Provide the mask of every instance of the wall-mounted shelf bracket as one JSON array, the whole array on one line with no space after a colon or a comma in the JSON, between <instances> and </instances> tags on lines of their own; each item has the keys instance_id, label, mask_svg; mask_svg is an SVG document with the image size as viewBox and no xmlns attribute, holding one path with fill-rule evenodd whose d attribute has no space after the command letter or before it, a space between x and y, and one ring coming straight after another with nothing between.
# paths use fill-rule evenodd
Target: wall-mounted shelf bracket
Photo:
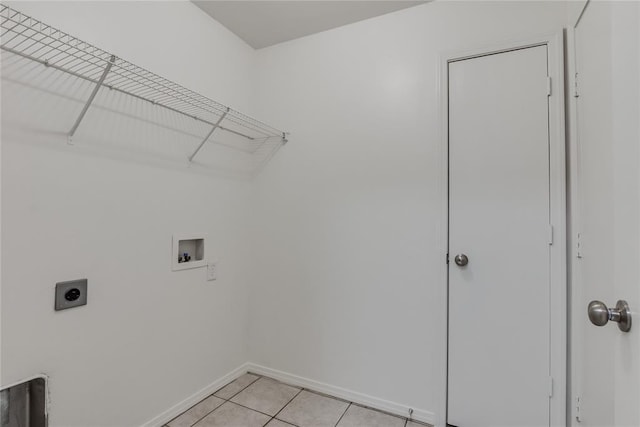
<instances>
[{"instance_id":1,"label":"wall-mounted shelf bracket","mask_svg":"<svg viewBox=\"0 0 640 427\"><path fill-rule=\"evenodd\" d=\"M188 157L189 162L192 162L194 158L214 132L215 130L219 128L222 121L227 115L231 108L227 108L225 112L224 112L213 126L212 128L199 145L189 158Z\"/></svg>"},{"instance_id":2,"label":"wall-mounted shelf bracket","mask_svg":"<svg viewBox=\"0 0 640 427\"><path fill-rule=\"evenodd\" d=\"M98 91L103 84L111 68L114 64L116 59L115 55L111 55L110 59L105 68L102 74L81 112L75 123L69 133L67 143L72 144L72 139L79 126L93 101Z\"/></svg>"}]
</instances>

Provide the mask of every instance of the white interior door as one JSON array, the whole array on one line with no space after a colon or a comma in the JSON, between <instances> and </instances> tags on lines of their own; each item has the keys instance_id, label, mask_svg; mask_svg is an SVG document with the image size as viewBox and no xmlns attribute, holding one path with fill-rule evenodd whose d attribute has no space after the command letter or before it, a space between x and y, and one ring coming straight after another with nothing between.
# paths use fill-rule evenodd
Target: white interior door
<instances>
[{"instance_id":1,"label":"white interior door","mask_svg":"<svg viewBox=\"0 0 640 427\"><path fill-rule=\"evenodd\" d=\"M448 423L460 427L485 426L549 426L550 370L550 214L548 70L547 45L542 45L452 62L449 66L449 354L448 381ZM458 266L453 258L460 253L469 257L467 266Z\"/></svg>"},{"instance_id":2,"label":"white interior door","mask_svg":"<svg viewBox=\"0 0 640 427\"><path fill-rule=\"evenodd\" d=\"M589 2L574 32L575 67L578 77L572 105L575 121L572 149L572 187L573 198L572 227L574 244L571 251L572 259L572 414L571 421L574 426L604 427L640 426L640 129L640 5L636 2ZM599 300L613 308L618 300L626 300L632 311L632 329L627 333L620 331L613 321L602 327L592 325L587 318L587 306L591 300Z\"/></svg>"}]
</instances>

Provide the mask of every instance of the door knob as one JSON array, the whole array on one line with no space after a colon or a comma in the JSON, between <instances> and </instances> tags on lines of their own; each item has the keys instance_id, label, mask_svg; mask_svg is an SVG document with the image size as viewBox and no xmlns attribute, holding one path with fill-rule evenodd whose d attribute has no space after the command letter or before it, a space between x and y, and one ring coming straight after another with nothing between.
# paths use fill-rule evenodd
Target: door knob
<instances>
[{"instance_id":1,"label":"door knob","mask_svg":"<svg viewBox=\"0 0 640 427\"><path fill-rule=\"evenodd\" d=\"M628 332L631 328L631 312L626 301L622 300L617 301L616 307L609 309L603 302L595 300L590 302L588 308L588 315L591 322L597 326L605 326L610 320L618 323L619 329L624 332Z\"/></svg>"},{"instance_id":2,"label":"door knob","mask_svg":"<svg viewBox=\"0 0 640 427\"><path fill-rule=\"evenodd\" d=\"M466 266L468 263L468 257L464 254L459 254L455 256L454 261L458 266Z\"/></svg>"}]
</instances>

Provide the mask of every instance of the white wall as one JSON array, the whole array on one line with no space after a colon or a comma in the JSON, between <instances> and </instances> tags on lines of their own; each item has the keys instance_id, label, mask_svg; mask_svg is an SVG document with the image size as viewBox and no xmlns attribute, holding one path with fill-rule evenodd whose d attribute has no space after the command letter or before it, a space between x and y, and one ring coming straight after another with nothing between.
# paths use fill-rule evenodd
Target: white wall
<instances>
[{"instance_id":1,"label":"white wall","mask_svg":"<svg viewBox=\"0 0 640 427\"><path fill-rule=\"evenodd\" d=\"M17 85L3 81L2 108L13 120L2 120L2 247L10 249L2 253L2 385L42 372L51 376L51 426L132 426L144 423L233 369L247 360L247 235L249 194L248 183L191 172L181 162L168 168L141 157L132 162L85 148L96 143L87 132L100 109L91 109L79 131L75 147L66 146L64 137L45 128L47 122L66 130L76 117L58 109L41 112L38 104L9 94ZM11 6L211 97L244 110L248 107L253 50L188 2L138 2L18 3ZM219 261L219 280L207 283L204 269L171 272L171 239L174 232L207 232L210 239L208 249ZM84 277L89 278L88 305L77 309L53 312L55 282ZM15 132L11 129L30 110L43 116L42 123L31 123ZM49 106L50 98L32 96ZM69 122L57 122L58 116Z\"/></svg>"},{"instance_id":2,"label":"white wall","mask_svg":"<svg viewBox=\"0 0 640 427\"><path fill-rule=\"evenodd\" d=\"M258 114L268 120L286 124L292 133L291 142L274 158L255 186L254 249L254 277L250 299L250 352L254 362L436 414L436 420L443 422L442 380L446 362L443 358L445 288L441 273L445 256L440 245L442 198L438 77L440 54L560 30L566 23L567 10L564 2L435 2L257 51L255 101Z\"/></svg>"}]
</instances>

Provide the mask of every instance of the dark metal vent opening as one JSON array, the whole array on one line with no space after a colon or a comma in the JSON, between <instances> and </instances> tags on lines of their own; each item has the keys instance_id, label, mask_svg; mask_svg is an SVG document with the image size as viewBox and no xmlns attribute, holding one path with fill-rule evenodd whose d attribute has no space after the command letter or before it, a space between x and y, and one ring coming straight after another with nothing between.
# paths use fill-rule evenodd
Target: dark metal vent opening
<instances>
[{"instance_id":1,"label":"dark metal vent opening","mask_svg":"<svg viewBox=\"0 0 640 427\"><path fill-rule=\"evenodd\" d=\"M45 378L36 378L31 380L0 390L0 427L47 427L46 392L46 382Z\"/></svg>"}]
</instances>

